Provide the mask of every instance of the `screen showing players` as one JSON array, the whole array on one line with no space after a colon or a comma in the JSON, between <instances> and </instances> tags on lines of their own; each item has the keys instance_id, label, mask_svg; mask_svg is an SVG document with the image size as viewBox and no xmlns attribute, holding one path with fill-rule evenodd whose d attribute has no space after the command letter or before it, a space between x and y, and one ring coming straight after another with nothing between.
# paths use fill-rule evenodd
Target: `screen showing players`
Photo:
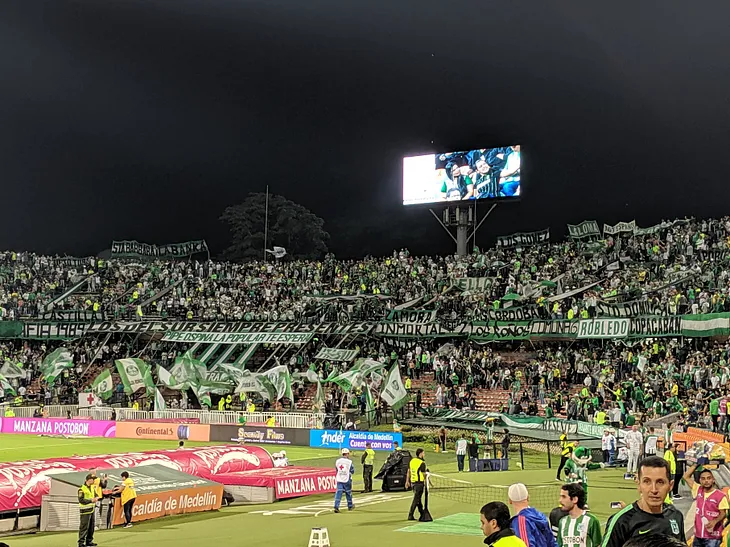
<instances>
[{"instance_id":1,"label":"screen showing players","mask_svg":"<svg viewBox=\"0 0 730 547\"><path fill-rule=\"evenodd\" d=\"M521 158L520 145L513 146L407 157L403 161L404 170L403 181L403 205L422 204L480 199L512 199L519 198L521 191L521 180L520 176Z\"/></svg>"}]
</instances>

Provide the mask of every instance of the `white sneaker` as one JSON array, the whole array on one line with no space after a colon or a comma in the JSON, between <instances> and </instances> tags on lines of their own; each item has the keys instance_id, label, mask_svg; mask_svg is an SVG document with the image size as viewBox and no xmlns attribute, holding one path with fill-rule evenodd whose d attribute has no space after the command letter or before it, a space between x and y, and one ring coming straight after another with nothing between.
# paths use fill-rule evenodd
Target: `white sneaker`
<instances>
[{"instance_id":1,"label":"white sneaker","mask_svg":"<svg viewBox=\"0 0 730 547\"><path fill-rule=\"evenodd\" d=\"M130 522L129 524L127 524L123 527L126 528L131 528L133 526Z\"/></svg>"}]
</instances>

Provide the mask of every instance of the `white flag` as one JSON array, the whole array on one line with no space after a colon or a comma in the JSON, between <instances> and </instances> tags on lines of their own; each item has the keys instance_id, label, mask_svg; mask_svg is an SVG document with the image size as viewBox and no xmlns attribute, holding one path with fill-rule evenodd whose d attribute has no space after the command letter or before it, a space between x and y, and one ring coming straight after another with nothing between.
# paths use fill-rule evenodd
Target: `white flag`
<instances>
[{"instance_id":1,"label":"white flag","mask_svg":"<svg viewBox=\"0 0 730 547\"><path fill-rule=\"evenodd\" d=\"M404 405L408 399L408 393L405 388L401 378L400 371L397 363L393 365L383 386L381 394L381 398L393 408L396 410Z\"/></svg>"},{"instance_id":2,"label":"white flag","mask_svg":"<svg viewBox=\"0 0 730 547\"><path fill-rule=\"evenodd\" d=\"M281 247L274 246L272 250L266 249L266 252L273 254L275 258L279 259L284 257L287 253L285 248Z\"/></svg>"},{"instance_id":3,"label":"white flag","mask_svg":"<svg viewBox=\"0 0 730 547\"><path fill-rule=\"evenodd\" d=\"M166 404L164 399L159 390L156 387L155 392L155 411L167 410L166 409Z\"/></svg>"}]
</instances>

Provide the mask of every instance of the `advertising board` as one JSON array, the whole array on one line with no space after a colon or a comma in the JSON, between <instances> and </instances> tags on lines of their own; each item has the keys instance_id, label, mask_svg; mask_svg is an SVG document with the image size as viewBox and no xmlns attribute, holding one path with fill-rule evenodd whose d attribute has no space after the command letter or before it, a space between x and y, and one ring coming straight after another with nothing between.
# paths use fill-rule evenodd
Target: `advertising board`
<instances>
[{"instance_id":1,"label":"advertising board","mask_svg":"<svg viewBox=\"0 0 730 547\"><path fill-rule=\"evenodd\" d=\"M309 434L310 430L306 429L284 428L272 428L264 426L248 425L241 427L230 425L210 425L210 441L217 442L230 442L234 439L243 439L246 443L259 444L285 445L298 446L309 446Z\"/></svg>"},{"instance_id":2,"label":"advertising board","mask_svg":"<svg viewBox=\"0 0 730 547\"><path fill-rule=\"evenodd\" d=\"M309 446L313 448L344 448L360 450L364 450L367 442L370 442L373 450L378 451L390 451L394 450L394 442L398 442L401 447L403 443L402 433L358 431L318 430L309 430L310 440Z\"/></svg>"},{"instance_id":3,"label":"advertising board","mask_svg":"<svg viewBox=\"0 0 730 547\"><path fill-rule=\"evenodd\" d=\"M101 437L114 438L116 433L116 422L111 421L77 420L41 418L0 417L0 432L12 434L27 434L36 435L80 437Z\"/></svg>"},{"instance_id":4,"label":"advertising board","mask_svg":"<svg viewBox=\"0 0 730 547\"><path fill-rule=\"evenodd\" d=\"M170 440L170 441L187 440L201 442L206 442L210 441L210 426L206 424L172 423L159 423L128 421L117 422L116 433L117 438L136 439Z\"/></svg>"}]
</instances>

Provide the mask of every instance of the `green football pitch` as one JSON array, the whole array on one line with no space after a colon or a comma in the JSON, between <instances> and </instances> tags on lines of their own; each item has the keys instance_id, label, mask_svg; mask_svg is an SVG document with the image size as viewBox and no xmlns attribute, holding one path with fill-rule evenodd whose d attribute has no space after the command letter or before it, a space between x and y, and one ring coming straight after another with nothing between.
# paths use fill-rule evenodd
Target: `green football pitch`
<instances>
[{"instance_id":1,"label":"green football pitch","mask_svg":"<svg viewBox=\"0 0 730 547\"><path fill-rule=\"evenodd\" d=\"M435 486L428 504L435 522L427 523L410 522L406 520L412 494L407 492L379 493L380 481L375 481L376 492L362 495L362 476L357 472L353 488L356 509L349 513L343 500L340 514L332 513L333 495L309 496L266 505L236 505L213 512L168 517L137 524L131 529L120 528L97 532L95 540L101 547L128 546L185 547L214 545L307 547L311 528L327 527L332 547L368 547L397 544L401 547L441 547L452 538L464 545L481 545L478 513L481 505L496 499L504 500L506 487L515 482L524 482L536 494L532 504L545 512L557 505L559 490L554 469L475 473L457 473L454 453L434 453L432 444L426 448L426 460L430 470L440 476L438 487L457 479L459 488L441 491ZM62 439L17 435L0 435L0 461L6 461L174 448L177 443L116 439ZM604 522L613 511L609 507L611 501L635 501L637 494L632 482L624 480L622 470L598 470L589 472L591 510ZM12 547L73 547L76 543L76 533L40 533L2 539ZM336 450L289 447L286 452L292 464L323 466L337 458ZM378 452L375 467L377 471L386 456ZM360 472L359 454L353 454L356 468ZM188 443L189 446L201 446L207 443ZM474 536L459 539L455 536Z\"/></svg>"}]
</instances>

